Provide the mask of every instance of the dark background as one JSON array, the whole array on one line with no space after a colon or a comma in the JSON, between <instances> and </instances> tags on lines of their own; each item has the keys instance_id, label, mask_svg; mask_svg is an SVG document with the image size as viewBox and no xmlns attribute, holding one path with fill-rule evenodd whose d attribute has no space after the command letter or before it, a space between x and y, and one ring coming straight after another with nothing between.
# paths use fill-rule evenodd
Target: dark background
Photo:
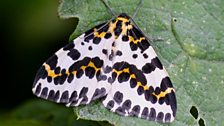
<instances>
[{"instance_id":1,"label":"dark background","mask_svg":"<svg viewBox=\"0 0 224 126\"><path fill-rule=\"evenodd\" d=\"M0 60L1 64L0 68L1 74L0 89L0 112L6 113L14 109L28 100L33 99L37 99L32 93L31 89L36 72L45 60L52 55L59 49L68 43L69 36L75 29L77 23L77 19L68 19L64 20L59 18L57 10L59 4L59 0L2 0L0 3L0 24L1 38L0 53L1 57Z\"/></svg>"},{"instance_id":2,"label":"dark background","mask_svg":"<svg viewBox=\"0 0 224 126\"><path fill-rule=\"evenodd\" d=\"M0 73L0 126L73 126L104 126L109 123L103 122L98 122L87 120L77 119L77 115L74 113L72 107L68 108L61 104L58 104L38 98L32 93L32 86L36 73L42 64L59 49L69 43L69 37L75 29L78 22L78 18L68 19L59 19L58 12L59 0L1 0L0 4Z\"/></svg>"}]
</instances>

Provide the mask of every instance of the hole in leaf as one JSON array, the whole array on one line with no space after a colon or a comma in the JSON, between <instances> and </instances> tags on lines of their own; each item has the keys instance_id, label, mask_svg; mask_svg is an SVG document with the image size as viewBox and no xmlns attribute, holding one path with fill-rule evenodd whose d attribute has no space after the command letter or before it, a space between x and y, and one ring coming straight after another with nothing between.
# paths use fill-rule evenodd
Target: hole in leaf
<instances>
[{"instance_id":1,"label":"hole in leaf","mask_svg":"<svg viewBox=\"0 0 224 126\"><path fill-rule=\"evenodd\" d=\"M172 21L177 22L177 19L175 18L172 19L174 20Z\"/></svg>"},{"instance_id":2,"label":"hole in leaf","mask_svg":"<svg viewBox=\"0 0 224 126\"><path fill-rule=\"evenodd\" d=\"M194 106L192 106L190 110L191 115L196 119L198 118L198 111L196 107Z\"/></svg>"},{"instance_id":3,"label":"hole in leaf","mask_svg":"<svg viewBox=\"0 0 224 126\"><path fill-rule=\"evenodd\" d=\"M198 122L199 124L199 126L205 126L204 121L201 117Z\"/></svg>"}]
</instances>

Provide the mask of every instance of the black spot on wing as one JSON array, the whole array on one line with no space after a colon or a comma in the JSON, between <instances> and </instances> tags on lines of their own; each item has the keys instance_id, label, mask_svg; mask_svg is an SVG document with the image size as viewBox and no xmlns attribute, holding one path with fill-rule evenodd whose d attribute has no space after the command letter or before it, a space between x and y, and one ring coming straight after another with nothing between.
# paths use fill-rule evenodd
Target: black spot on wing
<instances>
[{"instance_id":1,"label":"black spot on wing","mask_svg":"<svg viewBox=\"0 0 224 126\"><path fill-rule=\"evenodd\" d=\"M140 111L140 106L139 105L135 105L132 109L132 112L131 110L130 115L137 116L139 115Z\"/></svg>"},{"instance_id":2,"label":"black spot on wing","mask_svg":"<svg viewBox=\"0 0 224 126\"><path fill-rule=\"evenodd\" d=\"M54 84L57 85L59 84L60 80L60 76L58 76L54 77L53 81L54 79Z\"/></svg>"},{"instance_id":3,"label":"black spot on wing","mask_svg":"<svg viewBox=\"0 0 224 126\"><path fill-rule=\"evenodd\" d=\"M48 72L46 71L44 66L41 66L41 67L38 71L35 77L33 84L33 89L35 87L39 79L43 79L47 78L48 74Z\"/></svg>"},{"instance_id":4,"label":"black spot on wing","mask_svg":"<svg viewBox=\"0 0 224 126\"><path fill-rule=\"evenodd\" d=\"M147 119L149 114L149 109L146 107L145 107L142 112L141 117L145 119Z\"/></svg>"},{"instance_id":5,"label":"black spot on wing","mask_svg":"<svg viewBox=\"0 0 224 126\"><path fill-rule=\"evenodd\" d=\"M93 49L92 46L89 46L88 49L90 51Z\"/></svg>"},{"instance_id":6,"label":"black spot on wing","mask_svg":"<svg viewBox=\"0 0 224 126\"><path fill-rule=\"evenodd\" d=\"M137 84L137 80L133 78L131 78L130 81L130 86L131 88L135 88Z\"/></svg>"},{"instance_id":7,"label":"black spot on wing","mask_svg":"<svg viewBox=\"0 0 224 126\"><path fill-rule=\"evenodd\" d=\"M177 105L176 102L176 97L174 91L171 91L171 93L169 93L166 95L167 97L166 96L167 100L165 102L168 104L166 105L170 105L173 112L173 115L175 118L176 114Z\"/></svg>"},{"instance_id":8,"label":"black spot on wing","mask_svg":"<svg viewBox=\"0 0 224 126\"><path fill-rule=\"evenodd\" d=\"M80 102L79 104L81 105L82 104L86 104L88 101L88 97L86 96L84 96Z\"/></svg>"},{"instance_id":9,"label":"black spot on wing","mask_svg":"<svg viewBox=\"0 0 224 126\"><path fill-rule=\"evenodd\" d=\"M129 41L129 37L127 35L123 35L122 37L122 41L126 42Z\"/></svg>"},{"instance_id":10,"label":"black spot on wing","mask_svg":"<svg viewBox=\"0 0 224 126\"><path fill-rule=\"evenodd\" d=\"M66 80L68 75L67 74L63 74L60 76L54 77L56 78L54 82L56 83L54 84L59 84L63 85L65 81Z\"/></svg>"},{"instance_id":11,"label":"black spot on wing","mask_svg":"<svg viewBox=\"0 0 224 126\"><path fill-rule=\"evenodd\" d=\"M99 44L101 40L101 38L99 37L94 37L93 40L94 45L95 44Z\"/></svg>"},{"instance_id":12,"label":"black spot on wing","mask_svg":"<svg viewBox=\"0 0 224 126\"><path fill-rule=\"evenodd\" d=\"M67 90L63 92L60 100L61 103L68 103L69 99L69 92Z\"/></svg>"},{"instance_id":13,"label":"black spot on wing","mask_svg":"<svg viewBox=\"0 0 224 126\"><path fill-rule=\"evenodd\" d=\"M63 49L65 51L73 49L75 46L76 45L72 42L70 42L70 43L66 45Z\"/></svg>"},{"instance_id":14,"label":"black spot on wing","mask_svg":"<svg viewBox=\"0 0 224 126\"><path fill-rule=\"evenodd\" d=\"M118 50L116 53L117 56L122 56L122 52Z\"/></svg>"},{"instance_id":15,"label":"black spot on wing","mask_svg":"<svg viewBox=\"0 0 224 126\"><path fill-rule=\"evenodd\" d=\"M123 102L122 107L123 108L126 110L129 110L131 108L131 104L132 104L131 100L127 99L127 100Z\"/></svg>"},{"instance_id":16,"label":"black spot on wing","mask_svg":"<svg viewBox=\"0 0 224 126\"><path fill-rule=\"evenodd\" d=\"M75 71L79 70L81 66L87 66L88 64L91 60L91 58L87 57L83 58L83 59L72 64L69 68L69 73L73 73L71 72Z\"/></svg>"},{"instance_id":17,"label":"black spot on wing","mask_svg":"<svg viewBox=\"0 0 224 126\"><path fill-rule=\"evenodd\" d=\"M129 67L130 66L129 63L122 61L124 62L118 62L113 65L113 68L118 71L122 70Z\"/></svg>"},{"instance_id":18,"label":"black spot on wing","mask_svg":"<svg viewBox=\"0 0 224 126\"><path fill-rule=\"evenodd\" d=\"M129 42L131 43L129 44L132 51L136 51L138 48L137 44L134 44L133 42Z\"/></svg>"},{"instance_id":19,"label":"black spot on wing","mask_svg":"<svg viewBox=\"0 0 224 126\"><path fill-rule=\"evenodd\" d=\"M69 74L67 81L69 83L71 83L73 80L74 79L74 75L73 74Z\"/></svg>"},{"instance_id":20,"label":"black spot on wing","mask_svg":"<svg viewBox=\"0 0 224 126\"><path fill-rule=\"evenodd\" d=\"M158 101L158 102L161 106L166 100L167 102L167 95L164 96L166 97L160 97Z\"/></svg>"},{"instance_id":21,"label":"black spot on wing","mask_svg":"<svg viewBox=\"0 0 224 126\"><path fill-rule=\"evenodd\" d=\"M145 40L143 40L140 42L138 42L138 46L141 50L143 52L147 49L148 49L150 45L148 41L144 39Z\"/></svg>"},{"instance_id":22,"label":"black spot on wing","mask_svg":"<svg viewBox=\"0 0 224 126\"><path fill-rule=\"evenodd\" d=\"M112 67L108 66L107 66L103 69L104 73L110 73L112 71Z\"/></svg>"},{"instance_id":23,"label":"black spot on wing","mask_svg":"<svg viewBox=\"0 0 224 126\"><path fill-rule=\"evenodd\" d=\"M102 74L101 71L102 70L98 70L96 73L96 77L97 81L102 81L103 79L103 81L107 80L107 76Z\"/></svg>"},{"instance_id":24,"label":"black spot on wing","mask_svg":"<svg viewBox=\"0 0 224 126\"><path fill-rule=\"evenodd\" d=\"M146 63L142 68L142 71L147 74L148 74L155 70L155 66L154 65L150 63Z\"/></svg>"},{"instance_id":25,"label":"black spot on wing","mask_svg":"<svg viewBox=\"0 0 224 126\"><path fill-rule=\"evenodd\" d=\"M144 52L143 56L146 60L148 57L149 56L145 53Z\"/></svg>"},{"instance_id":26,"label":"black spot on wing","mask_svg":"<svg viewBox=\"0 0 224 126\"><path fill-rule=\"evenodd\" d=\"M140 39L141 37L145 37L144 36L140 30L134 25L133 24L133 28L132 28L130 33L132 33L132 35L134 38L135 39Z\"/></svg>"},{"instance_id":27,"label":"black spot on wing","mask_svg":"<svg viewBox=\"0 0 224 126\"><path fill-rule=\"evenodd\" d=\"M159 59L157 58L159 57L155 57L155 58L151 60L151 63L155 66L160 69L163 69L163 67Z\"/></svg>"},{"instance_id":28,"label":"black spot on wing","mask_svg":"<svg viewBox=\"0 0 224 126\"><path fill-rule=\"evenodd\" d=\"M109 39L112 35L111 33L106 33L104 37L105 39Z\"/></svg>"},{"instance_id":29,"label":"black spot on wing","mask_svg":"<svg viewBox=\"0 0 224 126\"><path fill-rule=\"evenodd\" d=\"M61 70L61 67L59 66L55 68L54 72L55 74L59 74Z\"/></svg>"},{"instance_id":30,"label":"black spot on wing","mask_svg":"<svg viewBox=\"0 0 224 126\"><path fill-rule=\"evenodd\" d=\"M101 68L103 65L103 59L102 61L99 57L95 57L91 59L93 60L92 61L97 68Z\"/></svg>"},{"instance_id":31,"label":"black spot on wing","mask_svg":"<svg viewBox=\"0 0 224 126\"><path fill-rule=\"evenodd\" d=\"M130 73L135 75L138 82L139 82L143 85L146 85L147 83L146 77L145 76L142 71L143 70L139 70L135 65L130 65L129 69Z\"/></svg>"},{"instance_id":32,"label":"black spot on wing","mask_svg":"<svg viewBox=\"0 0 224 126\"><path fill-rule=\"evenodd\" d=\"M137 54L133 54L132 56L135 60L138 56Z\"/></svg>"},{"instance_id":33,"label":"black spot on wing","mask_svg":"<svg viewBox=\"0 0 224 126\"><path fill-rule=\"evenodd\" d=\"M118 20L116 24L116 27L114 31L115 36L119 36L120 35L122 31L121 26L122 28L122 21Z\"/></svg>"},{"instance_id":34,"label":"black spot on wing","mask_svg":"<svg viewBox=\"0 0 224 126\"><path fill-rule=\"evenodd\" d=\"M161 63L158 58L157 56L155 59L154 57L151 61L151 63L147 63L142 67L142 71L147 74L149 74L157 68L162 69L163 69L163 67ZM145 57L147 56L144 56L144 53L143 56Z\"/></svg>"},{"instance_id":35,"label":"black spot on wing","mask_svg":"<svg viewBox=\"0 0 224 126\"><path fill-rule=\"evenodd\" d=\"M107 103L107 106L106 106L109 110L113 108L115 103L113 102L115 101L111 100Z\"/></svg>"},{"instance_id":36,"label":"black spot on wing","mask_svg":"<svg viewBox=\"0 0 224 126\"><path fill-rule=\"evenodd\" d=\"M95 70L93 67L87 67L85 70L85 75L91 79L94 77L96 71Z\"/></svg>"},{"instance_id":37,"label":"black spot on wing","mask_svg":"<svg viewBox=\"0 0 224 126\"><path fill-rule=\"evenodd\" d=\"M49 88L45 87L42 89L41 96L40 94L41 98L45 98L45 100L48 94L48 89Z\"/></svg>"},{"instance_id":38,"label":"black spot on wing","mask_svg":"<svg viewBox=\"0 0 224 126\"><path fill-rule=\"evenodd\" d=\"M53 70L56 68L58 62L58 58L56 54L55 54L49 58L45 63L49 65L52 71Z\"/></svg>"},{"instance_id":39,"label":"black spot on wing","mask_svg":"<svg viewBox=\"0 0 224 126\"><path fill-rule=\"evenodd\" d=\"M156 118L156 112L154 108L151 108L150 111L148 118L149 116L149 120L150 120L154 121Z\"/></svg>"},{"instance_id":40,"label":"black spot on wing","mask_svg":"<svg viewBox=\"0 0 224 126\"><path fill-rule=\"evenodd\" d=\"M52 82L52 77L48 76L47 78L47 82L50 83Z\"/></svg>"},{"instance_id":41,"label":"black spot on wing","mask_svg":"<svg viewBox=\"0 0 224 126\"><path fill-rule=\"evenodd\" d=\"M58 101L58 100L60 96L60 92L58 90L55 94L54 99L54 101Z\"/></svg>"},{"instance_id":42,"label":"black spot on wing","mask_svg":"<svg viewBox=\"0 0 224 126\"><path fill-rule=\"evenodd\" d=\"M81 69L79 69L76 74L76 78L78 79L81 78L84 73L85 72Z\"/></svg>"},{"instance_id":43,"label":"black spot on wing","mask_svg":"<svg viewBox=\"0 0 224 126\"><path fill-rule=\"evenodd\" d=\"M120 104L123 100L123 93L122 93L118 91L116 91L113 98L116 103Z\"/></svg>"},{"instance_id":44,"label":"black spot on wing","mask_svg":"<svg viewBox=\"0 0 224 126\"><path fill-rule=\"evenodd\" d=\"M158 95L159 95L161 91L159 87L156 87L155 90L155 94Z\"/></svg>"},{"instance_id":45,"label":"black spot on wing","mask_svg":"<svg viewBox=\"0 0 224 126\"><path fill-rule=\"evenodd\" d=\"M140 38L144 38L144 39L139 42L136 44L132 42L130 42L130 46L132 51L138 50L136 49L138 48L142 51L140 52L144 52L147 48L148 49L150 45L149 43L145 38L146 38L143 34L141 30L139 30L134 24L133 27L130 31L129 34L130 32L130 37L131 35L134 39L135 40L140 40Z\"/></svg>"},{"instance_id":46,"label":"black spot on wing","mask_svg":"<svg viewBox=\"0 0 224 126\"><path fill-rule=\"evenodd\" d=\"M54 101L55 91L54 90L50 90L49 94L47 99L53 101Z\"/></svg>"},{"instance_id":47,"label":"black spot on wing","mask_svg":"<svg viewBox=\"0 0 224 126\"><path fill-rule=\"evenodd\" d=\"M165 122L170 122L171 118L171 114L170 113L166 113L165 118Z\"/></svg>"},{"instance_id":48,"label":"black spot on wing","mask_svg":"<svg viewBox=\"0 0 224 126\"><path fill-rule=\"evenodd\" d=\"M111 52L109 55L109 60L112 61L114 57L114 51L112 49Z\"/></svg>"},{"instance_id":49,"label":"black spot on wing","mask_svg":"<svg viewBox=\"0 0 224 126\"><path fill-rule=\"evenodd\" d=\"M126 113L124 108L120 107L119 107L114 111L120 115L124 116Z\"/></svg>"},{"instance_id":50,"label":"black spot on wing","mask_svg":"<svg viewBox=\"0 0 224 126\"><path fill-rule=\"evenodd\" d=\"M69 102L76 101L77 99L77 95L78 97L77 92L78 91L73 91L73 92L70 97L69 100Z\"/></svg>"},{"instance_id":51,"label":"black spot on wing","mask_svg":"<svg viewBox=\"0 0 224 126\"><path fill-rule=\"evenodd\" d=\"M108 54L108 53L107 49L102 49L102 53L106 55Z\"/></svg>"},{"instance_id":52,"label":"black spot on wing","mask_svg":"<svg viewBox=\"0 0 224 126\"><path fill-rule=\"evenodd\" d=\"M35 93L36 95L40 95L39 94L41 90L41 83L39 83L36 88Z\"/></svg>"},{"instance_id":53,"label":"black spot on wing","mask_svg":"<svg viewBox=\"0 0 224 126\"><path fill-rule=\"evenodd\" d=\"M138 94L138 95L142 95L144 92L144 88L141 86L139 86L137 90Z\"/></svg>"},{"instance_id":54,"label":"black spot on wing","mask_svg":"<svg viewBox=\"0 0 224 126\"><path fill-rule=\"evenodd\" d=\"M128 81L130 77L130 74L128 73L122 72L118 77L118 82L120 83Z\"/></svg>"},{"instance_id":55,"label":"black spot on wing","mask_svg":"<svg viewBox=\"0 0 224 126\"><path fill-rule=\"evenodd\" d=\"M163 78L160 85L161 91L165 91L166 89L170 87L170 88L173 87L172 83L169 77L164 77L166 78Z\"/></svg>"},{"instance_id":56,"label":"black spot on wing","mask_svg":"<svg viewBox=\"0 0 224 126\"><path fill-rule=\"evenodd\" d=\"M163 112L159 112L156 118L158 120L156 121L162 122L164 117L164 113Z\"/></svg>"},{"instance_id":57,"label":"black spot on wing","mask_svg":"<svg viewBox=\"0 0 224 126\"><path fill-rule=\"evenodd\" d=\"M79 51L76 49L72 49L66 54L73 59L74 60L75 60L79 59L81 55Z\"/></svg>"},{"instance_id":58,"label":"black spot on wing","mask_svg":"<svg viewBox=\"0 0 224 126\"><path fill-rule=\"evenodd\" d=\"M100 33L105 32L107 32L109 28L109 24L107 23L108 24L105 23L99 27L96 27L98 32Z\"/></svg>"},{"instance_id":59,"label":"black spot on wing","mask_svg":"<svg viewBox=\"0 0 224 126\"><path fill-rule=\"evenodd\" d=\"M152 86L150 86L149 89L144 92L145 98L148 102L149 101L153 104L155 104L157 101L156 95L155 97L152 93L154 92L154 90Z\"/></svg>"},{"instance_id":60,"label":"black spot on wing","mask_svg":"<svg viewBox=\"0 0 224 126\"><path fill-rule=\"evenodd\" d=\"M80 92L79 94L79 98L81 98L85 96L86 96L86 95L88 91L88 87L83 87Z\"/></svg>"},{"instance_id":61,"label":"black spot on wing","mask_svg":"<svg viewBox=\"0 0 224 126\"><path fill-rule=\"evenodd\" d=\"M93 100L97 99L103 96L105 96L106 92L106 89L104 88L99 89L97 88L94 93L92 99Z\"/></svg>"}]
</instances>

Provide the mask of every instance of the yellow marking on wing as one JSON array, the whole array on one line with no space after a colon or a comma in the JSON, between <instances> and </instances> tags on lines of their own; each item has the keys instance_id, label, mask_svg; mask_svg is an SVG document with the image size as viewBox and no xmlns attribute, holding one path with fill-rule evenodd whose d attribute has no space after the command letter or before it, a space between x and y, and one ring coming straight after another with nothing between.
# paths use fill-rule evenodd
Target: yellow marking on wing
<instances>
[{"instance_id":1,"label":"yellow marking on wing","mask_svg":"<svg viewBox=\"0 0 224 126\"><path fill-rule=\"evenodd\" d=\"M115 23L111 22L110 22L108 31L111 33L113 33L115 28L116 28L116 26L117 20Z\"/></svg>"},{"instance_id":2,"label":"yellow marking on wing","mask_svg":"<svg viewBox=\"0 0 224 126\"><path fill-rule=\"evenodd\" d=\"M174 88L167 88L165 91L161 91L157 96L154 91L152 94L152 95L156 96L157 100L159 100L159 98L167 96L165 95L168 94L172 92L173 90L175 92ZM125 72L130 74L129 68L125 68L125 69L118 71L115 69L114 69L111 71L117 73L117 77L118 76L123 72ZM151 87L145 84L144 86L142 83L138 81L137 82L136 88L140 87L141 85L143 87L145 91L150 89L148 88ZM136 75L135 74L131 74L129 79L133 78L136 79Z\"/></svg>"},{"instance_id":3,"label":"yellow marking on wing","mask_svg":"<svg viewBox=\"0 0 224 126\"><path fill-rule=\"evenodd\" d=\"M146 85L142 87L145 89L143 90L148 90L149 88L150 87Z\"/></svg>"},{"instance_id":4,"label":"yellow marking on wing","mask_svg":"<svg viewBox=\"0 0 224 126\"><path fill-rule=\"evenodd\" d=\"M129 71L129 68L125 68L124 70L123 68L123 72L131 73Z\"/></svg>"},{"instance_id":5,"label":"yellow marking on wing","mask_svg":"<svg viewBox=\"0 0 224 126\"><path fill-rule=\"evenodd\" d=\"M127 28L129 30L133 28L133 26L132 25L128 25Z\"/></svg>"},{"instance_id":6,"label":"yellow marking on wing","mask_svg":"<svg viewBox=\"0 0 224 126\"><path fill-rule=\"evenodd\" d=\"M114 69L111 71L117 73L117 76L121 74L122 72L123 71L118 71L115 69Z\"/></svg>"},{"instance_id":7,"label":"yellow marking on wing","mask_svg":"<svg viewBox=\"0 0 224 126\"><path fill-rule=\"evenodd\" d=\"M160 97L165 97L165 95L172 92L173 91L175 91L174 88L167 88L164 92L162 91L161 90L160 94L156 95L155 93L152 94L158 98L156 99L162 98Z\"/></svg>"},{"instance_id":8,"label":"yellow marking on wing","mask_svg":"<svg viewBox=\"0 0 224 126\"><path fill-rule=\"evenodd\" d=\"M94 36L96 37L103 38L105 36L106 32L101 32L99 35L99 31L98 33L96 28L94 28Z\"/></svg>"},{"instance_id":9,"label":"yellow marking on wing","mask_svg":"<svg viewBox=\"0 0 224 126\"><path fill-rule=\"evenodd\" d=\"M87 66L93 67L95 70L100 70L102 68L97 68L93 62L91 60Z\"/></svg>"},{"instance_id":10,"label":"yellow marking on wing","mask_svg":"<svg viewBox=\"0 0 224 126\"><path fill-rule=\"evenodd\" d=\"M54 70L51 70L51 69L49 65L45 63L44 65L46 72L47 70L48 76L49 76L53 78L57 77L58 76L62 76L62 74L61 73L57 74L56 75ZM88 65L86 66L81 66L80 69L82 69L84 71L88 66L93 67L96 71L96 72L102 68L97 68L94 63L90 61ZM73 70L75 71L72 71L71 73L68 71L64 72L68 75L72 74L76 75L77 71Z\"/></svg>"},{"instance_id":11,"label":"yellow marking on wing","mask_svg":"<svg viewBox=\"0 0 224 126\"><path fill-rule=\"evenodd\" d=\"M57 74L56 75L53 69L52 71L49 65L45 63L44 65L46 72L47 70L48 76L49 76L53 78L58 77L56 76L61 76L61 73Z\"/></svg>"},{"instance_id":12,"label":"yellow marking on wing","mask_svg":"<svg viewBox=\"0 0 224 126\"><path fill-rule=\"evenodd\" d=\"M112 69L114 70L112 71L117 73L117 75L119 75L123 72L129 73L130 74L129 68L125 68L125 69L118 71L116 69Z\"/></svg>"},{"instance_id":13,"label":"yellow marking on wing","mask_svg":"<svg viewBox=\"0 0 224 126\"><path fill-rule=\"evenodd\" d=\"M135 40L134 37L130 36L129 35L129 40L135 44L138 44L136 43L140 42L145 39L145 37L141 37L140 39Z\"/></svg>"},{"instance_id":14,"label":"yellow marking on wing","mask_svg":"<svg viewBox=\"0 0 224 126\"><path fill-rule=\"evenodd\" d=\"M121 17L119 17L115 20L119 20L123 22L128 22L129 20L129 19Z\"/></svg>"},{"instance_id":15,"label":"yellow marking on wing","mask_svg":"<svg viewBox=\"0 0 224 126\"><path fill-rule=\"evenodd\" d=\"M121 26L122 31L121 34L124 35L127 33L127 29L132 29L132 25L130 25L126 26L125 23L130 21L129 20L129 19L121 17L116 18L116 20L113 24L113 22L110 22L109 26L109 30L107 30L111 33L113 33L115 28L116 28L116 25L118 21L122 21L122 28ZM117 37L119 36L115 37L115 39L119 38Z\"/></svg>"},{"instance_id":16,"label":"yellow marking on wing","mask_svg":"<svg viewBox=\"0 0 224 126\"><path fill-rule=\"evenodd\" d=\"M132 78L136 79L136 77L133 73L132 75L131 73L130 78Z\"/></svg>"},{"instance_id":17,"label":"yellow marking on wing","mask_svg":"<svg viewBox=\"0 0 224 126\"><path fill-rule=\"evenodd\" d=\"M87 67L91 67L95 69L96 71L101 69L102 68L97 68L93 62L91 61L90 61L87 66L81 66L80 69L85 70Z\"/></svg>"},{"instance_id":18,"label":"yellow marking on wing","mask_svg":"<svg viewBox=\"0 0 224 126\"><path fill-rule=\"evenodd\" d=\"M137 82L137 87L138 87L142 86L141 82Z\"/></svg>"}]
</instances>

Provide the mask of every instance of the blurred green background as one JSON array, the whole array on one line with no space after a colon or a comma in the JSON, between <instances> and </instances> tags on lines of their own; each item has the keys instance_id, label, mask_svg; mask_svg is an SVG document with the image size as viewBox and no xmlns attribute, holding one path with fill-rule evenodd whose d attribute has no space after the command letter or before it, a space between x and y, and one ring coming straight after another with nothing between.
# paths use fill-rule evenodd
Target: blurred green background
<instances>
[{"instance_id":1,"label":"blurred green background","mask_svg":"<svg viewBox=\"0 0 224 126\"><path fill-rule=\"evenodd\" d=\"M37 71L43 62L55 52L63 46L68 43L69 35L75 30L77 23L77 19L71 19L63 20L58 17L57 9L59 4L59 0L7 0L5 1L1 0L0 4L1 46L1 71L0 104L0 126L21 125L23 126L28 125L70 125L75 118L71 108L67 108L61 105L57 105L39 99L33 95L31 89L34 78Z\"/></svg>"},{"instance_id":2,"label":"blurred green background","mask_svg":"<svg viewBox=\"0 0 224 126\"><path fill-rule=\"evenodd\" d=\"M29 99L35 98L32 94L31 90L33 81L36 73L39 68L46 59L51 56L55 52L62 47L68 42L69 35L73 32L77 23L77 19L72 19L64 20L59 18L57 13L57 9L59 4L59 0L9 0L5 1L1 1L0 5L1 19L1 31L4 33L1 33L1 44L3 44L1 51L1 70L2 74L1 79L1 104L0 103L2 109L11 109Z\"/></svg>"}]
</instances>

